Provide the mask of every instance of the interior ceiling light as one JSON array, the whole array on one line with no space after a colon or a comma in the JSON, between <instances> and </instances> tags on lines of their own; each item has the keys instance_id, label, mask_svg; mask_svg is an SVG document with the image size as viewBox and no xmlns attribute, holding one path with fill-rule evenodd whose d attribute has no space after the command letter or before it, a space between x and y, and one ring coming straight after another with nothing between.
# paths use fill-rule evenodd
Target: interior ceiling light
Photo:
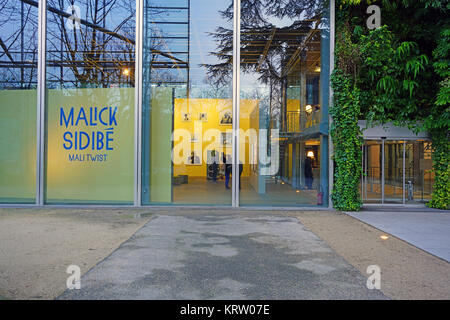
<instances>
[{"instance_id":1,"label":"interior ceiling light","mask_svg":"<svg viewBox=\"0 0 450 320\"><path fill-rule=\"evenodd\" d=\"M316 64L314 71L317 72L321 72L321 69L319 64Z\"/></svg>"},{"instance_id":2,"label":"interior ceiling light","mask_svg":"<svg viewBox=\"0 0 450 320\"><path fill-rule=\"evenodd\" d=\"M314 158L314 154L313 151L308 151L307 153L307 157Z\"/></svg>"}]
</instances>

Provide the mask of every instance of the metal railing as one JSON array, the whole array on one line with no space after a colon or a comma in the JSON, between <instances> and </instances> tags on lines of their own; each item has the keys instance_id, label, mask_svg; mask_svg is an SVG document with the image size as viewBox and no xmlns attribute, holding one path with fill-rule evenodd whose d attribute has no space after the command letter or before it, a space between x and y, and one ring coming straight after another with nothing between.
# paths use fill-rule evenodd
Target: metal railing
<instances>
[{"instance_id":1,"label":"metal railing","mask_svg":"<svg viewBox=\"0 0 450 320\"><path fill-rule=\"evenodd\" d=\"M299 133L304 131L304 130L314 126L320 123L321 114L321 110L317 110L310 113L303 113L304 116L301 115L300 111L286 111L286 123L285 132L290 133Z\"/></svg>"}]
</instances>

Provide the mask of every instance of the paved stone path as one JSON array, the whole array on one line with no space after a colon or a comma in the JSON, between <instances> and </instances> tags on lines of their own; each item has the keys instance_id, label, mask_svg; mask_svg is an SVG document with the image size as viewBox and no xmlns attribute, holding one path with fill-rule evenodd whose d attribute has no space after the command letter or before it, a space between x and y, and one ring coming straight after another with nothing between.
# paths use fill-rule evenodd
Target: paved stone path
<instances>
[{"instance_id":1,"label":"paved stone path","mask_svg":"<svg viewBox=\"0 0 450 320\"><path fill-rule=\"evenodd\" d=\"M362 211L358 212L347 212L347 214L364 222L370 225L393 235L419 248L445 260L450 263L450 210L440 210L424 208L384 208L384 210L369 207Z\"/></svg>"},{"instance_id":2,"label":"paved stone path","mask_svg":"<svg viewBox=\"0 0 450 320\"><path fill-rule=\"evenodd\" d=\"M81 278L81 290L68 290L58 299L327 299L386 299L380 291L366 289L366 276L360 273L334 252L321 240L306 228L295 218L253 213L244 215L240 214L212 214L201 213L186 215L157 215L108 257Z\"/></svg>"}]
</instances>

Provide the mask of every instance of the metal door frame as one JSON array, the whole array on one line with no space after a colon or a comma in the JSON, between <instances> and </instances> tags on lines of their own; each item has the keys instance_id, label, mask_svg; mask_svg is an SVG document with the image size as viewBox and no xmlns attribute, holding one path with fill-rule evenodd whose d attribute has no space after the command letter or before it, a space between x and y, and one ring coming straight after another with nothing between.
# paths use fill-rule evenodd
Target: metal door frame
<instances>
[{"instance_id":1,"label":"metal door frame","mask_svg":"<svg viewBox=\"0 0 450 320\"><path fill-rule=\"evenodd\" d=\"M384 137L377 138L365 139L362 148L362 166L361 189L361 198L362 202L367 201L367 174L368 160L368 146L366 141L374 141L381 142L381 148L380 152L382 153L381 162L381 203L378 205L385 205L385 141L401 141L403 145L402 173L402 205L406 204L405 194L406 190L406 177L405 172L406 160L405 162L406 154L406 141L411 139L387 139Z\"/></svg>"}]
</instances>

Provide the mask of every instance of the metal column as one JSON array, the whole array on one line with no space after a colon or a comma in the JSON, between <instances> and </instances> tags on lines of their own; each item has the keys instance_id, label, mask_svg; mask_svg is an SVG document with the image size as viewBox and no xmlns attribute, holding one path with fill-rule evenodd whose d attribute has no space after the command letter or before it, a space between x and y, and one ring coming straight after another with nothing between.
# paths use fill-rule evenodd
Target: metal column
<instances>
[{"instance_id":1,"label":"metal column","mask_svg":"<svg viewBox=\"0 0 450 320\"><path fill-rule=\"evenodd\" d=\"M333 72L334 68L334 62L335 40L335 0L330 0L330 77ZM331 197L333 189L334 171L333 161L332 159L334 151L334 147L332 139L330 134L328 135L329 149L328 153L329 155L329 173L328 177L329 179L329 190L328 195L329 199L328 204L329 208L332 208L333 206ZM331 85L331 81L330 84L329 107L330 110L333 103L333 91ZM331 128L332 118L329 114L329 129Z\"/></svg>"},{"instance_id":2,"label":"metal column","mask_svg":"<svg viewBox=\"0 0 450 320\"><path fill-rule=\"evenodd\" d=\"M240 96L239 98L240 91L240 1L234 0L234 18L233 23L234 27L233 36L233 95L232 93L233 101L233 110L232 125L233 129L232 154L233 163L232 168L232 207L239 207L239 126L240 104Z\"/></svg>"},{"instance_id":3,"label":"metal column","mask_svg":"<svg viewBox=\"0 0 450 320\"><path fill-rule=\"evenodd\" d=\"M39 0L38 7L38 60L37 83L37 108L36 119L37 123L36 160L36 205L44 205L45 169L45 122L45 108L46 70L46 0Z\"/></svg>"},{"instance_id":4,"label":"metal column","mask_svg":"<svg viewBox=\"0 0 450 320\"><path fill-rule=\"evenodd\" d=\"M141 127L142 123L142 85L143 80L142 73L143 37L143 4L144 0L136 0L136 28L135 35L136 33L135 46L135 119L135 135L134 139L135 151L135 165L134 188L134 206L141 206L142 201L141 197L142 189L142 181L141 177L142 167L142 131Z\"/></svg>"},{"instance_id":5,"label":"metal column","mask_svg":"<svg viewBox=\"0 0 450 320\"><path fill-rule=\"evenodd\" d=\"M384 162L385 164L385 139L382 139L382 146L381 148L382 158L380 166L381 164L382 179L381 183L382 199L382 204L384 204L385 198L385 167Z\"/></svg>"}]
</instances>

